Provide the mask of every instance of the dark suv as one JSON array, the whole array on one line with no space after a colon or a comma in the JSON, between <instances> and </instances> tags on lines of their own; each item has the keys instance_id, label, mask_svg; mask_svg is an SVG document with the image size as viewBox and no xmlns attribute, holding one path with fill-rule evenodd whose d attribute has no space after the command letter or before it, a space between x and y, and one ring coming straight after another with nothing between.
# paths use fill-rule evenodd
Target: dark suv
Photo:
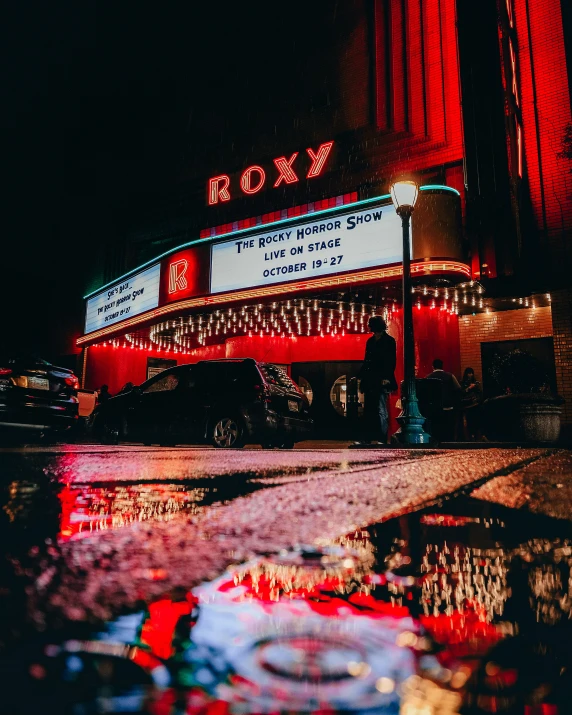
<instances>
[{"instance_id":1,"label":"dark suv","mask_svg":"<svg viewBox=\"0 0 572 715\"><path fill-rule=\"evenodd\" d=\"M226 359L200 362L192 365L182 365L165 370L128 393L118 395L97 407L92 420L93 431L103 442L116 443L123 440L168 445L187 443L206 442L218 447L240 447L247 443L259 443L267 447L292 447L295 441L310 431L312 426L307 398L283 370L271 364L259 363L252 359Z\"/></svg>"}]
</instances>

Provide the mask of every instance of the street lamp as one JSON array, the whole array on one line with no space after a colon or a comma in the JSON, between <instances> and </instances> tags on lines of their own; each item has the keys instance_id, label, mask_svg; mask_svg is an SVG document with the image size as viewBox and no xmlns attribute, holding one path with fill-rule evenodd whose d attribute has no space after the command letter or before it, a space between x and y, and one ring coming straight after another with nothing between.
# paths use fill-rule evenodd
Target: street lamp
<instances>
[{"instance_id":1,"label":"street lamp","mask_svg":"<svg viewBox=\"0 0 572 715\"><path fill-rule=\"evenodd\" d=\"M423 426L425 419L419 411L416 389L415 376L415 362L410 263L410 220L418 195L418 185L412 181L399 181L391 186L391 196L396 211L402 221L403 245L403 276L402 281L403 303L403 330L404 378L401 396L402 410L397 419L401 428L393 435L393 439L403 445L429 444L431 440L430 435L424 431Z\"/></svg>"}]
</instances>

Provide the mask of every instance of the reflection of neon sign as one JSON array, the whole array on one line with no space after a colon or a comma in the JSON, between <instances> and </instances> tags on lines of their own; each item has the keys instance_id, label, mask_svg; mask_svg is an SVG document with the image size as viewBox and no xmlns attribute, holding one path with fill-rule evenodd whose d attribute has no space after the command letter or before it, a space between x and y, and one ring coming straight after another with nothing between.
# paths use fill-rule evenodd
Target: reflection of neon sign
<instances>
[{"instance_id":1,"label":"reflection of neon sign","mask_svg":"<svg viewBox=\"0 0 572 715\"><path fill-rule=\"evenodd\" d=\"M506 0L507 12L509 20L509 22L511 29L514 25L513 14L513 4L512 0Z\"/></svg>"},{"instance_id":2,"label":"reflection of neon sign","mask_svg":"<svg viewBox=\"0 0 572 715\"><path fill-rule=\"evenodd\" d=\"M205 490L200 488L190 489L183 485L161 483L155 484L97 487L84 485L76 489L66 486L59 494L61 506L60 529L59 538L64 541L124 527L146 521L167 521L175 517L180 511L187 510L195 514L199 508L198 504L204 499ZM148 578L161 578L161 569L149 569Z\"/></svg>"},{"instance_id":3,"label":"reflection of neon sign","mask_svg":"<svg viewBox=\"0 0 572 715\"><path fill-rule=\"evenodd\" d=\"M514 177L523 178L523 149L522 122L520 116L520 95L519 88L520 80L518 62L518 47L516 40L514 6L513 0L506 0L506 6L508 26L499 30L502 43L506 42L504 53L503 81L507 94L513 99L505 104L505 111L507 116L514 115L514 136L509 131L511 155L515 158L511 158L511 172ZM510 71L510 79L508 75Z\"/></svg>"},{"instance_id":4,"label":"reflection of neon sign","mask_svg":"<svg viewBox=\"0 0 572 715\"><path fill-rule=\"evenodd\" d=\"M244 194L249 195L259 192L263 187L266 181L266 172L261 166L253 165L246 168L240 176L240 189ZM223 174L210 178L208 182L207 199L209 205L214 205L220 202L225 202L231 200L230 185L231 180L228 175ZM306 173L306 179L317 178L324 169L334 143L333 140L320 145L316 151L307 147L306 152L312 162ZM288 160L284 155L273 160L274 165L278 171L278 175L273 185L274 189L282 183L291 184L299 182L299 177L293 167L299 152L295 152Z\"/></svg>"},{"instance_id":5,"label":"reflection of neon sign","mask_svg":"<svg viewBox=\"0 0 572 715\"><path fill-rule=\"evenodd\" d=\"M520 104L518 91L517 76L516 56L512 41L509 37L509 47L511 67L512 77L512 90L517 106Z\"/></svg>"},{"instance_id":6,"label":"reflection of neon sign","mask_svg":"<svg viewBox=\"0 0 572 715\"><path fill-rule=\"evenodd\" d=\"M516 117L516 125L517 147L518 175L522 178L523 172L522 132L521 125Z\"/></svg>"},{"instance_id":7,"label":"reflection of neon sign","mask_svg":"<svg viewBox=\"0 0 572 715\"><path fill-rule=\"evenodd\" d=\"M169 293L177 292L185 289L189 286L186 278L186 274L188 267L188 262L186 259L183 259L172 262L169 266Z\"/></svg>"}]
</instances>

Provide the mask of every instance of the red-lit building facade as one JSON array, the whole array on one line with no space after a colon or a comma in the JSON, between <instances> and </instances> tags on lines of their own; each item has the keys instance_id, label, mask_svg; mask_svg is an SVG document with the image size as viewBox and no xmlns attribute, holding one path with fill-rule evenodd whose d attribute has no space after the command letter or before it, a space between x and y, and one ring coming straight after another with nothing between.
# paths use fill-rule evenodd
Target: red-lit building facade
<instances>
[{"instance_id":1,"label":"red-lit building facade","mask_svg":"<svg viewBox=\"0 0 572 715\"><path fill-rule=\"evenodd\" d=\"M336 16L323 13L327 53L308 47L306 84L325 77L327 101L294 107L283 132L268 133L241 162L234 151L215 151L209 171L176 184L159 213L162 219L126 233L119 264L115 254L105 282L87 296L85 334L77 341L83 352L83 383L87 389L107 383L113 393L128 381L138 383L166 365L223 357L252 357L283 366L311 397L316 419L331 434L347 432L348 421L359 419L360 401L351 380L362 361L370 314L386 315L390 332L401 346L400 225L387 194L391 181L401 177L413 178L422 186L412 226L414 313L418 376L427 375L436 356L457 376L470 365L487 388L487 365L499 351L521 346L554 366L553 388L567 399L563 422L572 424L572 346L570 270L572 263L572 177L568 160L559 157L566 125L571 119L569 67L561 0L487 0L471 4L447 0L354 0L337 5Z\"/></svg>"}]
</instances>

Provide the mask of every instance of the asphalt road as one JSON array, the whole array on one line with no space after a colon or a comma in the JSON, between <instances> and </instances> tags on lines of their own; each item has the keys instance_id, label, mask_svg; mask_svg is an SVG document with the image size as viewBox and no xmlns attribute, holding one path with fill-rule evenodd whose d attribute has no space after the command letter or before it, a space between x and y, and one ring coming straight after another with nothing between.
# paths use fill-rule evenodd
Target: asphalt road
<instances>
[{"instance_id":1,"label":"asphalt road","mask_svg":"<svg viewBox=\"0 0 572 715\"><path fill-rule=\"evenodd\" d=\"M439 501L462 491L469 493L486 483L484 498L500 501L515 497L515 487L494 490L491 486L509 478L513 480L533 467L544 479L557 462L557 483L568 482L562 471L572 472L569 453L538 449L496 449L471 451L310 449L282 450L230 450L63 445L59 447L2 449L0 455L3 531L15 560L29 561L31 552L41 560L40 576L27 586L35 616L41 620L46 610L64 612L67 617L81 619L94 616L105 618L140 598L149 599L174 586L188 588L220 574L229 563L300 544L327 544L355 530Z\"/></svg>"},{"instance_id":2,"label":"asphalt road","mask_svg":"<svg viewBox=\"0 0 572 715\"><path fill-rule=\"evenodd\" d=\"M481 603L492 603L500 615L510 594L495 575L531 560L538 549L555 557L549 568L560 570L572 537L572 458L569 451L549 449L401 450L354 450L327 444L289 451L252 449L221 451L208 448L151 448L135 445L104 447L92 445L0 449L0 538L4 547L0 565L0 673L21 684L8 691L17 712L37 712L49 694L54 712L60 712L62 696L95 702L95 694L65 690L83 664L75 655L66 656L63 680L46 675L63 642L74 654L80 643L95 643L98 653L107 637L134 644L139 636L121 630L139 614L155 613L144 640L169 659L175 615L198 593L203 595L187 656L200 654L195 645L215 632L220 653L234 640L247 643L246 634L235 630L264 616L270 639L280 639L287 622L296 634L319 613L328 619L328 628L346 635L351 599L362 599L355 613L391 607L367 594L375 582L400 565L395 549L404 551L400 559L422 558L417 546L422 531L429 540L424 549L441 549L439 565L477 548L475 590L481 588L480 569L490 554L490 575ZM298 569L291 564L292 553L309 555L299 578L316 578L315 554L339 553L350 554L335 566L337 578L347 577L359 590L345 594L343 602L332 598L330 580L325 594L291 601L288 595ZM229 596L242 569L256 582L265 567L285 591L279 603L256 592L262 606ZM350 616L356 653L361 653L381 622ZM556 605L568 618L570 601L551 597L552 574L548 571L537 601L553 619ZM375 660L385 647L372 649L371 662L375 677L389 668L393 675L376 682L388 687L404 654L396 651L389 662ZM294 651L315 667L314 641L302 647L296 639ZM520 580L519 604L529 604L527 571ZM433 608L440 609L444 576L440 574ZM355 706L352 681L346 672L347 702ZM451 552L449 545L464 534L471 541ZM102 671L105 697L109 697L108 676L109 662ZM30 691L30 710L22 709L22 693ZM324 576L332 577L330 557L324 556ZM458 622L449 634L455 644L460 639ZM328 647L337 653L340 639L336 635ZM458 701L460 696L441 692L439 698ZM209 669L221 660L209 653ZM206 606L214 598L212 623ZM552 678L557 680L562 669L560 660ZM163 683L164 665L154 675ZM465 532L442 527L470 526ZM290 662L281 649L281 666ZM173 661L169 679L180 667ZM568 633L558 630L568 647ZM517 644L513 656L515 663L521 650ZM160 687L153 697L166 695ZM312 580L304 588L312 592Z\"/></svg>"}]
</instances>

